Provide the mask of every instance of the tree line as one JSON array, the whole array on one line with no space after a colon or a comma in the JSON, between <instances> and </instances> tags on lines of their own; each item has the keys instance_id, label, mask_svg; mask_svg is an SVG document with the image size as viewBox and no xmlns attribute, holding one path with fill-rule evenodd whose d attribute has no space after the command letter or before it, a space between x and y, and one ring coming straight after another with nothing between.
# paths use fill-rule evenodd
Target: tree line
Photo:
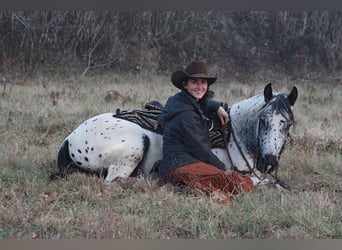
<instances>
[{"instance_id":1,"label":"tree line","mask_svg":"<svg viewBox=\"0 0 342 250\"><path fill-rule=\"evenodd\" d=\"M42 67L50 70L65 66L79 66L83 75L99 70L113 70L119 72L139 72L146 71L160 73L169 72L194 60L204 60L221 75L243 76L247 77L266 69L294 75L312 71L336 72L341 70L342 54L342 12L338 11L172 11L137 11L133 12L123 11L0 11L0 68L3 74L9 73L15 70L30 73Z\"/></svg>"}]
</instances>

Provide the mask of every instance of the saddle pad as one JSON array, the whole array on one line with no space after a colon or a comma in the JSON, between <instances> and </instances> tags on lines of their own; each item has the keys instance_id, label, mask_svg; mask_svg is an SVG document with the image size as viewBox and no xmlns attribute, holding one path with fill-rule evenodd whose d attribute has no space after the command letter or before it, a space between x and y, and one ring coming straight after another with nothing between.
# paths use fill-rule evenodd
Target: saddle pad
<instances>
[{"instance_id":1,"label":"saddle pad","mask_svg":"<svg viewBox=\"0 0 342 250\"><path fill-rule=\"evenodd\" d=\"M143 128L156 133L162 134L162 129L157 120L159 114L161 114L161 110L160 112L146 110L142 110L124 111L117 110L113 117L115 117L129 121L137 124ZM223 130L225 131L219 130L213 130L209 131L209 137L212 148L225 148L225 143L224 138L228 136L229 130L228 126Z\"/></svg>"},{"instance_id":2,"label":"saddle pad","mask_svg":"<svg viewBox=\"0 0 342 250\"><path fill-rule=\"evenodd\" d=\"M162 134L162 130L157 120L159 114L161 114L161 110L160 112L144 110L123 111L117 110L113 117L115 117L129 121L137 124L143 128L154 132L160 134Z\"/></svg>"}]
</instances>

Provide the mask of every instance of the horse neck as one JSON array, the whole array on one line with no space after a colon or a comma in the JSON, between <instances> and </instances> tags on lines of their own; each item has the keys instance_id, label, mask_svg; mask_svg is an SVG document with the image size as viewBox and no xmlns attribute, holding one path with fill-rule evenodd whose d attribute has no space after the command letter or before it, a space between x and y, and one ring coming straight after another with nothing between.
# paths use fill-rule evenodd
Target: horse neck
<instances>
[{"instance_id":1,"label":"horse neck","mask_svg":"<svg viewBox=\"0 0 342 250\"><path fill-rule=\"evenodd\" d=\"M258 95L239 102L233 105L230 110L230 116L233 135L235 142L241 149L251 164L254 160L258 149L258 131L259 117L260 111L265 104L263 95Z\"/></svg>"}]
</instances>

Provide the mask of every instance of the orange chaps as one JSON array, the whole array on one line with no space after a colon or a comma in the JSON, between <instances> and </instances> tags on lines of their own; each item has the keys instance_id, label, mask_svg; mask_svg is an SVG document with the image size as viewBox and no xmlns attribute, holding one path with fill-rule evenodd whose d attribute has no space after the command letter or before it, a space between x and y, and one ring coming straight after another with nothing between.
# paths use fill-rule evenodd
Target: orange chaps
<instances>
[{"instance_id":1,"label":"orange chaps","mask_svg":"<svg viewBox=\"0 0 342 250\"><path fill-rule=\"evenodd\" d=\"M253 183L250 177L241 175L236 172L228 172L220 169L212 165L202 162L196 162L175 169L171 172L162 178L162 182L168 182L168 180L174 180L182 182L190 187L197 188L204 191L209 193L222 191L225 193L236 194L242 191L250 192L253 188Z\"/></svg>"}]
</instances>

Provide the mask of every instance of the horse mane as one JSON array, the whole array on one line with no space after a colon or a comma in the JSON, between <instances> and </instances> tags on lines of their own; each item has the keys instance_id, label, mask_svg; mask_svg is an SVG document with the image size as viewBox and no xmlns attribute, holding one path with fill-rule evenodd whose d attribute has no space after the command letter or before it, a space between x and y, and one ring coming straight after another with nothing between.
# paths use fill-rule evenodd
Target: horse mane
<instances>
[{"instance_id":1,"label":"horse mane","mask_svg":"<svg viewBox=\"0 0 342 250\"><path fill-rule=\"evenodd\" d=\"M274 97L271 101L275 102L274 103L273 110L277 110L282 116L286 116L288 115L290 120L293 121L294 121L294 115L291 104L287 98L287 94L285 94L281 93L274 96Z\"/></svg>"}]
</instances>

